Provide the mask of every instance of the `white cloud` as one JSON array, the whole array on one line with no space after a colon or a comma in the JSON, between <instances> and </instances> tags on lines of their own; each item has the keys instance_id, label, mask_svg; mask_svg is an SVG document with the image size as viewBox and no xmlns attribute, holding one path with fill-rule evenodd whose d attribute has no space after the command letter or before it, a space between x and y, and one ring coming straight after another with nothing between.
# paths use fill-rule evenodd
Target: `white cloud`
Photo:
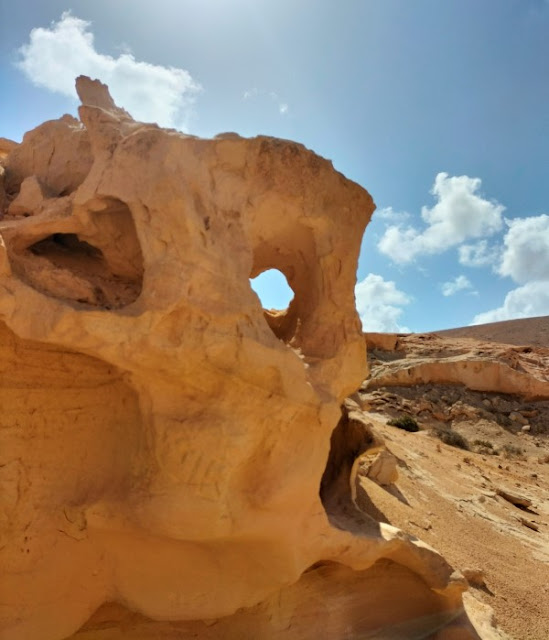
<instances>
[{"instance_id":1,"label":"white cloud","mask_svg":"<svg viewBox=\"0 0 549 640\"><path fill-rule=\"evenodd\" d=\"M364 331L381 332L409 332L406 327L399 325L399 319L403 312L402 307L410 303L411 299L408 295L398 289L393 281L385 281L381 275L370 274L356 285L355 292L357 309L361 319Z\"/></svg>"},{"instance_id":2,"label":"white cloud","mask_svg":"<svg viewBox=\"0 0 549 640\"><path fill-rule=\"evenodd\" d=\"M467 277L463 275L458 275L454 280L445 282L441 286L442 291L443 295L447 297L455 294L460 291L467 290L473 290L473 286Z\"/></svg>"},{"instance_id":3,"label":"white cloud","mask_svg":"<svg viewBox=\"0 0 549 640\"><path fill-rule=\"evenodd\" d=\"M116 57L99 53L95 49L93 33L89 29L91 24L65 11L59 21L52 23L50 28L36 28L31 31L28 43L22 46L19 51L21 57L17 65L35 85L71 97L76 97L74 85L75 78L81 74L96 78L107 84L116 103L127 110L138 120L158 123L162 126L185 128L193 100L200 87L186 70L173 67L166 67L136 60L131 53L125 52Z\"/></svg>"},{"instance_id":4,"label":"white cloud","mask_svg":"<svg viewBox=\"0 0 549 640\"><path fill-rule=\"evenodd\" d=\"M417 256L423 254L439 254L452 247L460 244L469 238L478 238L491 235L500 230L503 224L502 217L504 207L497 203L486 200L478 194L481 184L481 179L464 176L449 177L447 173L438 173L431 191L438 201L432 208L422 207L421 216L427 226L421 231L412 226L404 227L398 224L389 226L378 244L379 250L396 262L402 264L409 263Z\"/></svg>"},{"instance_id":5,"label":"white cloud","mask_svg":"<svg viewBox=\"0 0 549 640\"><path fill-rule=\"evenodd\" d=\"M504 238L504 248L497 271L501 275L511 277L515 282L524 285L508 292L502 305L495 309L475 315L474 324L545 315L549 315L549 215L544 214L538 216L505 220L509 228Z\"/></svg>"},{"instance_id":6,"label":"white cloud","mask_svg":"<svg viewBox=\"0 0 549 640\"><path fill-rule=\"evenodd\" d=\"M469 267L483 267L496 264L500 257L501 251L498 246L490 246L485 239L473 244L465 244L458 247L458 260L461 265Z\"/></svg>"},{"instance_id":7,"label":"white cloud","mask_svg":"<svg viewBox=\"0 0 549 640\"><path fill-rule=\"evenodd\" d=\"M496 309L476 315L472 323L473 325L513 319L549 315L549 281L533 281L509 292L506 296L503 305Z\"/></svg>"},{"instance_id":8,"label":"white cloud","mask_svg":"<svg viewBox=\"0 0 549 640\"><path fill-rule=\"evenodd\" d=\"M279 113L283 115L287 113L289 108L287 104L285 103L281 103L279 106Z\"/></svg>"},{"instance_id":9,"label":"white cloud","mask_svg":"<svg viewBox=\"0 0 549 640\"><path fill-rule=\"evenodd\" d=\"M391 206L382 208L376 210L374 215L378 218L385 220L396 222L402 222L410 218L410 214L407 212L401 212L395 211Z\"/></svg>"},{"instance_id":10,"label":"white cloud","mask_svg":"<svg viewBox=\"0 0 549 640\"><path fill-rule=\"evenodd\" d=\"M544 214L535 217L521 218L506 221L510 228L504 238L505 247L498 271L501 275L509 276L518 283L524 283L536 280L549 280L549 215Z\"/></svg>"}]
</instances>

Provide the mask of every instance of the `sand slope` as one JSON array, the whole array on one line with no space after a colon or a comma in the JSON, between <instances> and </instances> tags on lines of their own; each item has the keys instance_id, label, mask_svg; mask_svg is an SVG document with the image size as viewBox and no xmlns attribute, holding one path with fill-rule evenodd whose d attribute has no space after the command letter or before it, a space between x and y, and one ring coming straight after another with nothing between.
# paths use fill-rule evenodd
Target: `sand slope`
<instances>
[{"instance_id":1,"label":"sand slope","mask_svg":"<svg viewBox=\"0 0 549 640\"><path fill-rule=\"evenodd\" d=\"M378 335L368 336L370 375L354 398L380 438L384 438L388 451L397 457L399 477L394 485L383 488L367 478L359 478L360 506L378 520L400 527L432 545L459 570L471 568L482 572L484 580L470 590L476 601L492 606L500 628L515 640L548 640L549 631L549 400L529 397L526 389L504 394L511 373L547 384L549 373L549 316L424 334L395 336L393 341ZM412 434L387 424L388 419L409 415L419 423L420 431ZM439 434L465 438L466 450L441 442ZM456 362L477 370L474 376L456 369ZM506 492L525 504L515 504L503 496ZM489 386L478 385L485 372ZM420 377L421 370L431 375ZM498 376L491 375L498 368Z\"/></svg>"},{"instance_id":2,"label":"sand slope","mask_svg":"<svg viewBox=\"0 0 549 640\"><path fill-rule=\"evenodd\" d=\"M438 331L433 332L443 337L465 337L508 344L549 347L549 315L531 318L505 321Z\"/></svg>"}]
</instances>

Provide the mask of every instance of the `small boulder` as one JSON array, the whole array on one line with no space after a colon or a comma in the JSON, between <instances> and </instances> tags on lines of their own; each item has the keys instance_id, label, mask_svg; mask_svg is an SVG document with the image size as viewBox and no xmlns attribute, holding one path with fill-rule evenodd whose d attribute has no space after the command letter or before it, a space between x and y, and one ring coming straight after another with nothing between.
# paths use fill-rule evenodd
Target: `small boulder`
<instances>
[{"instance_id":1,"label":"small boulder","mask_svg":"<svg viewBox=\"0 0 549 640\"><path fill-rule=\"evenodd\" d=\"M478 587L486 587L484 572L480 569L471 568L467 568L462 571L463 575L471 586Z\"/></svg>"},{"instance_id":2,"label":"small boulder","mask_svg":"<svg viewBox=\"0 0 549 640\"><path fill-rule=\"evenodd\" d=\"M520 413L516 411L512 411L509 415L510 420L517 423L522 425L526 425L528 424L528 420Z\"/></svg>"},{"instance_id":3,"label":"small boulder","mask_svg":"<svg viewBox=\"0 0 549 640\"><path fill-rule=\"evenodd\" d=\"M23 180L18 194L8 208L8 214L12 216L31 215L38 212L44 201L44 194L40 183L36 176L29 176Z\"/></svg>"},{"instance_id":4,"label":"small boulder","mask_svg":"<svg viewBox=\"0 0 549 640\"><path fill-rule=\"evenodd\" d=\"M374 482L382 486L387 486L395 483L398 479L397 460L395 456L386 450L381 450L375 457L364 460L360 465L359 474L367 477Z\"/></svg>"},{"instance_id":5,"label":"small boulder","mask_svg":"<svg viewBox=\"0 0 549 640\"><path fill-rule=\"evenodd\" d=\"M532 502L530 499L508 490L507 489L497 488L496 491L497 495L498 495L507 501L519 507L523 507L527 508L531 506Z\"/></svg>"}]
</instances>

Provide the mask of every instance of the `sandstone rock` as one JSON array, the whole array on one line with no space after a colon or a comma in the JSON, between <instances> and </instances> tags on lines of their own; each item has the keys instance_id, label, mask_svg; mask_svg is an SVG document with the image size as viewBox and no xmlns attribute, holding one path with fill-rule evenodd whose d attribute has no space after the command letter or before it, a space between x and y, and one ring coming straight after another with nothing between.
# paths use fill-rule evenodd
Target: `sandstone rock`
<instances>
[{"instance_id":1,"label":"sandstone rock","mask_svg":"<svg viewBox=\"0 0 549 640\"><path fill-rule=\"evenodd\" d=\"M39 212L44 202L44 195L40 184L36 176L29 176L21 182L20 190L16 197L11 203L8 208L8 214L13 216L24 215L32 215Z\"/></svg>"},{"instance_id":2,"label":"sandstone rock","mask_svg":"<svg viewBox=\"0 0 549 640\"><path fill-rule=\"evenodd\" d=\"M86 129L80 122L71 116L65 116L60 119L44 123L26 134L22 143L11 150L5 160L6 177L5 184L6 192L17 194L25 178L34 176L52 195L59 196L72 194L89 173L93 162L90 146L90 138Z\"/></svg>"},{"instance_id":3,"label":"sandstone rock","mask_svg":"<svg viewBox=\"0 0 549 640\"><path fill-rule=\"evenodd\" d=\"M528 424L528 421L521 413L514 411L509 414L509 418L513 421L518 423L519 424L524 425Z\"/></svg>"},{"instance_id":4,"label":"sandstone rock","mask_svg":"<svg viewBox=\"0 0 549 640\"><path fill-rule=\"evenodd\" d=\"M392 351L396 350L398 342L398 334L384 333L367 332L363 334L366 343L367 349L376 349L384 351Z\"/></svg>"},{"instance_id":5,"label":"sandstone rock","mask_svg":"<svg viewBox=\"0 0 549 640\"><path fill-rule=\"evenodd\" d=\"M5 176L5 172L4 168L0 164L0 220L3 218L5 210L7 206L7 197L5 191L4 184Z\"/></svg>"},{"instance_id":6,"label":"sandstone rock","mask_svg":"<svg viewBox=\"0 0 549 640\"><path fill-rule=\"evenodd\" d=\"M509 355L509 349L501 347L493 352L489 351L473 354L462 346L450 347L432 335L412 335L399 337L399 347L402 357L372 367L370 379L362 386L370 390L382 387L424 385L433 384L462 385L471 390L517 395L527 400L540 400L549 399L549 382L546 376L546 361L543 352L535 358L519 350ZM499 398L492 398L492 408L503 413L517 412L517 403ZM523 415L517 414L516 421L526 420ZM427 342L421 338L430 338ZM427 392L426 397L432 399Z\"/></svg>"},{"instance_id":7,"label":"sandstone rock","mask_svg":"<svg viewBox=\"0 0 549 640\"><path fill-rule=\"evenodd\" d=\"M484 573L481 569L468 568L461 571L470 585L477 587L485 587L485 578Z\"/></svg>"},{"instance_id":8,"label":"sandstone rock","mask_svg":"<svg viewBox=\"0 0 549 640\"><path fill-rule=\"evenodd\" d=\"M525 526L530 529L537 532L539 531L539 525L536 523L525 518L520 518L520 522Z\"/></svg>"},{"instance_id":9,"label":"sandstone rock","mask_svg":"<svg viewBox=\"0 0 549 640\"><path fill-rule=\"evenodd\" d=\"M472 630L464 629L463 627L456 625L451 625L439 631L434 638L434 640L475 640L478 636Z\"/></svg>"},{"instance_id":10,"label":"sandstone rock","mask_svg":"<svg viewBox=\"0 0 549 640\"><path fill-rule=\"evenodd\" d=\"M375 206L367 192L335 171L330 163L296 143L266 137L205 140L138 123L113 103L104 84L81 77L77 82L80 121L68 116L38 126L4 157L4 190L26 216L0 222L0 337L2 375L0 594L3 634L11 640L67 638L88 622L94 639L126 633L105 623L103 608L115 600L129 608L135 634L150 639L181 633L215 638L303 638L310 623L316 638L357 637L397 628L427 635L461 610L464 585L436 551L389 525L380 525L353 506L350 482L355 457L379 445L359 410L341 412L341 402L361 384L366 366L365 349L353 295L361 236ZM263 309L248 280L271 267L282 271L296 295L287 310L275 314ZM317 603L332 603L327 614Z\"/></svg>"},{"instance_id":11,"label":"sandstone rock","mask_svg":"<svg viewBox=\"0 0 549 640\"><path fill-rule=\"evenodd\" d=\"M0 136L0 161L8 155L12 151L18 146L18 143L9 139Z\"/></svg>"},{"instance_id":12,"label":"sandstone rock","mask_svg":"<svg viewBox=\"0 0 549 640\"><path fill-rule=\"evenodd\" d=\"M528 508L532 505L532 501L528 498L517 493L509 490L505 488L496 488L496 493L501 497L507 501L515 505Z\"/></svg>"},{"instance_id":13,"label":"sandstone rock","mask_svg":"<svg viewBox=\"0 0 549 640\"><path fill-rule=\"evenodd\" d=\"M365 455L360 459L359 466L359 473L369 478L381 486L387 486L395 483L398 478L397 461L394 455L388 451L383 450L372 456Z\"/></svg>"}]
</instances>

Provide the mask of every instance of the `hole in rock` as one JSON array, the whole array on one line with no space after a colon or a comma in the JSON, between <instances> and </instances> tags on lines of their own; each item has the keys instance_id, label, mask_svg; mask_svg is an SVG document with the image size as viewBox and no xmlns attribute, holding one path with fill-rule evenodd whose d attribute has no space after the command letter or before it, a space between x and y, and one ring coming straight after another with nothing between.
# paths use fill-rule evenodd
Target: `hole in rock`
<instances>
[{"instance_id":1,"label":"hole in rock","mask_svg":"<svg viewBox=\"0 0 549 640\"><path fill-rule=\"evenodd\" d=\"M324 508L332 524L342 529L352 530L356 527L359 531L365 524L361 513L355 506L353 501L351 484L353 467L356 459L374 445L374 437L368 425L348 413L346 409L342 407L342 416L331 435L329 456L321 481L319 493Z\"/></svg>"},{"instance_id":2,"label":"hole in rock","mask_svg":"<svg viewBox=\"0 0 549 640\"><path fill-rule=\"evenodd\" d=\"M46 257L52 261L67 262L71 262L75 260L80 262L87 259L93 261L102 259L102 252L85 241L80 240L76 234L68 233L55 233L29 247L29 249L34 255Z\"/></svg>"},{"instance_id":3,"label":"hole in rock","mask_svg":"<svg viewBox=\"0 0 549 640\"><path fill-rule=\"evenodd\" d=\"M293 290L290 287L284 275L276 269L269 269L262 272L256 277L250 280L250 284L259 297L264 310L264 317L271 330L277 338L288 344L294 336L298 320Z\"/></svg>"},{"instance_id":4,"label":"hole in rock","mask_svg":"<svg viewBox=\"0 0 549 640\"><path fill-rule=\"evenodd\" d=\"M115 198L95 198L87 203L86 219L90 222L80 236L75 233L55 233L39 239L21 234L13 237L7 245L12 265L19 278L35 289L50 296L107 310L121 308L135 301L142 292L144 267L141 249L131 211L125 203Z\"/></svg>"},{"instance_id":5,"label":"hole in rock","mask_svg":"<svg viewBox=\"0 0 549 640\"><path fill-rule=\"evenodd\" d=\"M113 246L106 248L113 256L113 260L109 259L105 252L73 233L55 233L27 247L26 251L15 257L14 265L20 277L33 287L51 296L107 309L120 308L134 302L140 294L142 286L142 262L141 270L135 266L135 250L130 251L127 256Z\"/></svg>"},{"instance_id":6,"label":"hole in rock","mask_svg":"<svg viewBox=\"0 0 549 640\"><path fill-rule=\"evenodd\" d=\"M250 280L251 286L258 296L264 309L269 310L282 310L287 309L294 296L294 292L290 287L284 275L278 269L270 269L263 272L256 277Z\"/></svg>"}]
</instances>

